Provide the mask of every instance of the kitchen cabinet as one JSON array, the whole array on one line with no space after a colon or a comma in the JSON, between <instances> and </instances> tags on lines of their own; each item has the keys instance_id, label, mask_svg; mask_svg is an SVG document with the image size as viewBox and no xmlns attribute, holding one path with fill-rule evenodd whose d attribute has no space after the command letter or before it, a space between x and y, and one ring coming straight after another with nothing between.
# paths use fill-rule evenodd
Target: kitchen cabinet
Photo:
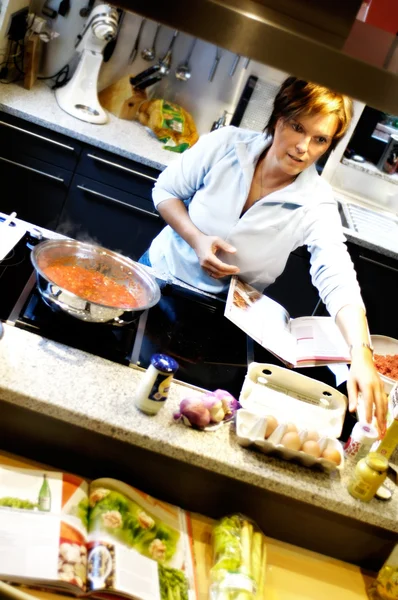
<instances>
[{"instance_id":1,"label":"kitchen cabinet","mask_svg":"<svg viewBox=\"0 0 398 600\"><path fill-rule=\"evenodd\" d=\"M71 172L37 159L32 158L26 155L12 158L6 158L0 154L0 180L7 183L1 196L0 203L0 211L7 213L16 211L19 218L50 229L55 229L57 225L59 216L65 199L72 176Z\"/></svg>"},{"instance_id":2,"label":"kitchen cabinet","mask_svg":"<svg viewBox=\"0 0 398 600\"><path fill-rule=\"evenodd\" d=\"M57 230L72 237L93 241L138 259L165 224L153 207L151 191L159 172L152 168L98 149L19 118L0 112L0 175L11 184L12 193L2 195L0 201L0 211L8 213L15 210L19 217L34 224Z\"/></svg>"},{"instance_id":3,"label":"kitchen cabinet","mask_svg":"<svg viewBox=\"0 0 398 600\"><path fill-rule=\"evenodd\" d=\"M81 150L81 145L74 140L18 118L1 112L0 117L0 176L3 182L7 182L7 193L2 193L0 201L0 210L7 213L16 211L19 218L55 230Z\"/></svg>"},{"instance_id":4,"label":"kitchen cabinet","mask_svg":"<svg viewBox=\"0 0 398 600\"><path fill-rule=\"evenodd\" d=\"M131 193L144 199L152 205L152 199L151 194L152 188L159 174L157 170L147 166L102 150L101 151L95 148L88 148L83 152L77 168L77 172L90 178L108 185L125 191Z\"/></svg>"},{"instance_id":5,"label":"kitchen cabinet","mask_svg":"<svg viewBox=\"0 0 398 600\"><path fill-rule=\"evenodd\" d=\"M76 173L73 180L60 219L57 230L64 234L80 240L98 243L113 250L118 251L136 260L146 251L152 240L162 228L164 223L147 198L115 188Z\"/></svg>"},{"instance_id":6,"label":"kitchen cabinet","mask_svg":"<svg viewBox=\"0 0 398 600\"><path fill-rule=\"evenodd\" d=\"M146 251L152 240L164 226L164 222L154 208L151 195L153 185L159 173L155 169L92 147L84 149L61 216L58 231L76 238L94 241L109 248L123 253L136 260Z\"/></svg>"},{"instance_id":7,"label":"kitchen cabinet","mask_svg":"<svg viewBox=\"0 0 398 600\"><path fill-rule=\"evenodd\" d=\"M35 124L0 111L0 156L11 158L28 156L39 159L43 161L69 171L73 171L76 167L81 151L81 144L73 139Z\"/></svg>"},{"instance_id":8,"label":"kitchen cabinet","mask_svg":"<svg viewBox=\"0 0 398 600\"><path fill-rule=\"evenodd\" d=\"M370 332L374 334L386 335L398 339L397 301L398 293L398 260L380 254L352 243L348 242L347 246L354 264L366 309Z\"/></svg>"}]
</instances>

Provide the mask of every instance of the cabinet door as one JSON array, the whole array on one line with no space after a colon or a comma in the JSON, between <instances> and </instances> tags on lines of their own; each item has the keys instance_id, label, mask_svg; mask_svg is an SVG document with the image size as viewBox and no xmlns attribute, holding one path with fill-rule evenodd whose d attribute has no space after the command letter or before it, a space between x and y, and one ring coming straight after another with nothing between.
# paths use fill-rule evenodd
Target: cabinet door
<instances>
[{"instance_id":1,"label":"cabinet door","mask_svg":"<svg viewBox=\"0 0 398 600\"><path fill-rule=\"evenodd\" d=\"M91 147L83 152L77 168L77 172L84 176L142 198L152 203L152 198L151 194L153 186L160 172L151 167L119 156L114 154L107 153Z\"/></svg>"},{"instance_id":2,"label":"cabinet door","mask_svg":"<svg viewBox=\"0 0 398 600\"><path fill-rule=\"evenodd\" d=\"M3 190L0 195L0 211L7 213L16 211L19 218L40 226L54 230L57 225L59 216L61 212L71 178L71 173L60 168L26 156L20 160L12 160L0 155L0 176L3 183Z\"/></svg>"},{"instance_id":3,"label":"cabinet door","mask_svg":"<svg viewBox=\"0 0 398 600\"><path fill-rule=\"evenodd\" d=\"M25 156L39 159L67 170L74 171L81 151L81 144L73 139L25 120L0 112L0 155L17 160Z\"/></svg>"},{"instance_id":4,"label":"cabinet door","mask_svg":"<svg viewBox=\"0 0 398 600\"><path fill-rule=\"evenodd\" d=\"M96 181L76 175L73 179L69 194L63 210L58 229L63 234L85 241L91 241L127 255L136 260L146 251L152 240L160 231L165 224L153 207L146 201L141 198L102 184Z\"/></svg>"},{"instance_id":5,"label":"cabinet door","mask_svg":"<svg viewBox=\"0 0 398 600\"><path fill-rule=\"evenodd\" d=\"M398 290L398 261L389 258L358 247L350 252L353 260L367 313L370 332L374 334L386 335L391 337L398 338L397 304Z\"/></svg>"}]
</instances>

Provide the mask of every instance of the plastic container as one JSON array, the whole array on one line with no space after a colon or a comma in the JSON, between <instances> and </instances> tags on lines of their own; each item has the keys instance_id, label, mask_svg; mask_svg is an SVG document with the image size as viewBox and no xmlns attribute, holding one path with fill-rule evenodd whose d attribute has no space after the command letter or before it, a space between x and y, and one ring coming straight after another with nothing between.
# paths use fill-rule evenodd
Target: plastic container
<instances>
[{"instance_id":1,"label":"plastic container","mask_svg":"<svg viewBox=\"0 0 398 600\"><path fill-rule=\"evenodd\" d=\"M252 363L249 368L240 394L239 401L243 408L237 412L236 428L238 441L242 446L255 448L263 452L288 460L293 460L307 467L318 465L327 471L344 467L343 447L336 438L341 434L348 398L330 386L290 370L270 364ZM296 426L301 445L315 432L319 437L318 443L321 454L327 451L337 451L340 456L340 464L321 456L317 457L304 451L287 448L281 443L283 437L288 430L288 423ZM270 416L278 420L278 425L269 437L265 437Z\"/></svg>"},{"instance_id":2,"label":"plastic container","mask_svg":"<svg viewBox=\"0 0 398 600\"><path fill-rule=\"evenodd\" d=\"M353 464L357 462L365 456L370 450L374 442L378 441L378 430L372 425L367 423L358 422L354 426L349 438L344 446L344 452L345 458Z\"/></svg>"},{"instance_id":3,"label":"plastic container","mask_svg":"<svg viewBox=\"0 0 398 600\"><path fill-rule=\"evenodd\" d=\"M213 560L210 572L210 581L209 596L210 600L265 600L265 586L267 555L266 543L264 535L253 521L239 514L227 516L218 521L212 530L212 540Z\"/></svg>"}]
</instances>

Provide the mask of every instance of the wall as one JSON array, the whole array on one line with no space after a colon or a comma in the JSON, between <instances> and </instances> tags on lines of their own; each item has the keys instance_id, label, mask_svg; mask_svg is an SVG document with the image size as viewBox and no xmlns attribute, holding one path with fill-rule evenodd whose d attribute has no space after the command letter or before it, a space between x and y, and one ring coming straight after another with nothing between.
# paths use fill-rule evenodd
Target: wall
<instances>
[{"instance_id":1,"label":"wall","mask_svg":"<svg viewBox=\"0 0 398 600\"><path fill-rule=\"evenodd\" d=\"M229 51L222 51L222 56L213 83L207 80L216 52L215 46L198 39L191 61L192 75L188 82L181 82L175 78L175 68L185 59L193 37L180 33L174 44L171 74L159 84L151 89L151 93L181 104L192 114L200 134L209 131L213 122L226 110L232 113L249 74L253 74L280 84L287 74L252 61L247 69L243 68L244 58L240 60L234 76L230 78L229 73L235 56ZM77 57L74 50L76 37L81 31L85 22L79 15L80 8L86 5L85 0L74 0L68 18L59 17L53 20L53 27L61 36L46 45L46 51L42 65L42 76L52 76L74 57L73 64ZM113 56L108 63L103 64L99 80L100 90L127 74L136 74L154 64L141 59L140 52L133 64L128 65L128 58L135 41L141 18L131 13L126 13ZM173 32L170 28L162 27L157 42L157 57L165 54ZM140 45L140 50L151 45L156 25L153 21L147 21L144 27ZM44 0L32 0L31 7L39 14Z\"/></svg>"},{"instance_id":2,"label":"wall","mask_svg":"<svg viewBox=\"0 0 398 600\"><path fill-rule=\"evenodd\" d=\"M397 0L372 0L367 16L366 22L374 26L385 30L395 35L398 31L398 4Z\"/></svg>"},{"instance_id":3,"label":"wall","mask_svg":"<svg viewBox=\"0 0 398 600\"><path fill-rule=\"evenodd\" d=\"M10 17L14 12L18 12L19 10L29 6L29 0L2 0L1 4L0 21L0 54L2 55L2 59L7 48L8 40L6 36L9 26Z\"/></svg>"},{"instance_id":4,"label":"wall","mask_svg":"<svg viewBox=\"0 0 398 600\"><path fill-rule=\"evenodd\" d=\"M368 22L364 23L359 20L356 20L346 41L343 48L344 52L369 64L382 68L385 60L391 47L395 40L395 35L369 24ZM387 69L393 72L398 73L397 63L398 49L396 50Z\"/></svg>"}]
</instances>

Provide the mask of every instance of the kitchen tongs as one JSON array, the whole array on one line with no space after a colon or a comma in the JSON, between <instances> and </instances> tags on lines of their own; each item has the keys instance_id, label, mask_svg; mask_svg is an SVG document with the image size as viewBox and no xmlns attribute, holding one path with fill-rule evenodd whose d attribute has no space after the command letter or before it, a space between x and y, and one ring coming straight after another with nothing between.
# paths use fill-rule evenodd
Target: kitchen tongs
<instances>
[{"instance_id":1,"label":"kitchen tongs","mask_svg":"<svg viewBox=\"0 0 398 600\"><path fill-rule=\"evenodd\" d=\"M179 32L175 30L168 49L165 55L154 65L143 71L134 77L130 77L130 84L137 89L144 89L159 81L164 77L167 76L170 71L172 59L172 49Z\"/></svg>"}]
</instances>

